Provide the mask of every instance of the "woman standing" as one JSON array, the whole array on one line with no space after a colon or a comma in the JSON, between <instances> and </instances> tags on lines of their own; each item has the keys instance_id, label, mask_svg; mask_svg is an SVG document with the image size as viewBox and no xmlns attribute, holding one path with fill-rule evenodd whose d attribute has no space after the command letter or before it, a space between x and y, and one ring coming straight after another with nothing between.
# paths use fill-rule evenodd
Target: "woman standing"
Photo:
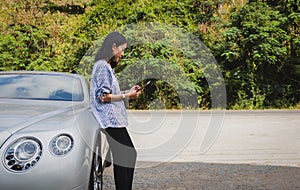
<instances>
[{"instance_id":1,"label":"woman standing","mask_svg":"<svg viewBox=\"0 0 300 190\"><path fill-rule=\"evenodd\" d=\"M140 93L138 90L140 87L136 85L129 90L121 92L117 78L113 70L117 65L118 62L123 55L127 45L127 41L123 35L117 32L113 32L107 35L103 43L96 56L91 78L90 85L91 106L93 113L99 122L101 127L105 129L105 131L111 151L112 151L114 176L115 182L116 190L131 190L132 188L133 177L137 154L133 144L126 128L128 125L128 120L124 100L129 99L136 99Z\"/></svg>"}]
</instances>

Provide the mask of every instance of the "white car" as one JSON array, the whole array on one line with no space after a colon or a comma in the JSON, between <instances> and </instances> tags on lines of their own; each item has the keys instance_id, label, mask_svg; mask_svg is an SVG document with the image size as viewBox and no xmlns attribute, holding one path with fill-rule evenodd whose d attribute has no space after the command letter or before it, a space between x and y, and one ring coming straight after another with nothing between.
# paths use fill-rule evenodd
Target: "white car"
<instances>
[{"instance_id":1,"label":"white car","mask_svg":"<svg viewBox=\"0 0 300 190\"><path fill-rule=\"evenodd\" d=\"M87 83L84 77L79 75L54 72L36 72L25 71L21 72L0 72L0 153L1 157L0 172L0 190L68 190L72 189L77 190L98 189L101 184L100 175L105 164L104 159L108 151L108 145L105 136L101 131L98 123L94 117L90 109L89 93Z\"/></svg>"}]
</instances>

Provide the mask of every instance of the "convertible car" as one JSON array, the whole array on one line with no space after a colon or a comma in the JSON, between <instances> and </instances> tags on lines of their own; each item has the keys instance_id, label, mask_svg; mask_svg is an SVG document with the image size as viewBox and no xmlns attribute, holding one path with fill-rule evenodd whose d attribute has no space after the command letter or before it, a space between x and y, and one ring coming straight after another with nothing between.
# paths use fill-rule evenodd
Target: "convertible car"
<instances>
[{"instance_id":1,"label":"convertible car","mask_svg":"<svg viewBox=\"0 0 300 190\"><path fill-rule=\"evenodd\" d=\"M88 190L100 188L101 184L100 176L105 164L105 157L108 153L109 149L105 136L100 129L99 125L90 110L89 93L86 81L84 77L79 75L53 72L22 72L0 72L0 153L1 157L0 172L0 190L14 190L18 189L27 190Z\"/></svg>"}]
</instances>

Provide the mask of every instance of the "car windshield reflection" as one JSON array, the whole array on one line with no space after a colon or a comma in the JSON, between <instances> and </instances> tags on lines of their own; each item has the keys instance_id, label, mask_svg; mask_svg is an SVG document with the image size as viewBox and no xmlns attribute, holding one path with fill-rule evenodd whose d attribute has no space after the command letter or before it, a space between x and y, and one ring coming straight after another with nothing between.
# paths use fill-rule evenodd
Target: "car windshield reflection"
<instances>
[{"instance_id":1,"label":"car windshield reflection","mask_svg":"<svg viewBox=\"0 0 300 190\"><path fill-rule=\"evenodd\" d=\"M84 97L81 83L79 79L71 76L62 75L38 74L7 74L3 75L0 75L0 98L19 99L26 99L49 100L72 101L83 101Z\"/></svg>"}]
</instances>

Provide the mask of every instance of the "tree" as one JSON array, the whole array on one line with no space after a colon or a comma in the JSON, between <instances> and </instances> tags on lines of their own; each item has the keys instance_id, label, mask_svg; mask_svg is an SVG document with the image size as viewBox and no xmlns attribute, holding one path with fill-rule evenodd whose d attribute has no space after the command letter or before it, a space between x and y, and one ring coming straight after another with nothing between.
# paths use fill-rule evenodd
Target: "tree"
<instances>
[{"instance_id":1,"label":"tree","mask_svg":"<svg viewBox=\"0 0 300 190\"><path fill-rule=\"evenodd\" d=\"M35 1L23 0L3 0L0 4L1 11L0 14L0 38L0 70L39 70L56 71L75 72L77 66L80 58L76 57L79 48L83 46L80 40L74 38L71 34L77 24L79 15L82 15L84 8L79 8L82 6L65 4L57 5L51 1L39 0Z\"/></svg>"},{"instance_id":2,"label":"tree","mask_svg":"<svg viewBox=\"0 0 300 190\"><path fill-rule=\"evenodd\" d=\"M286 58L288 54L287 44L291 37L283 26L287 19L287 17L263 2L255 1L247 4L239 9L233 10L231 17L231 23L228 28L224 33L224 40L218 47L219 57L226 72L227 80L227 86L229 90L231 106L236 107L255 109L273 105L286 94L292 93L287 85L281 82L283 77L281 68L286 68ZM291 96L290 103L296 101ZM296 94L291 95L295 96Z\"/></svg>"}]
</instances>

